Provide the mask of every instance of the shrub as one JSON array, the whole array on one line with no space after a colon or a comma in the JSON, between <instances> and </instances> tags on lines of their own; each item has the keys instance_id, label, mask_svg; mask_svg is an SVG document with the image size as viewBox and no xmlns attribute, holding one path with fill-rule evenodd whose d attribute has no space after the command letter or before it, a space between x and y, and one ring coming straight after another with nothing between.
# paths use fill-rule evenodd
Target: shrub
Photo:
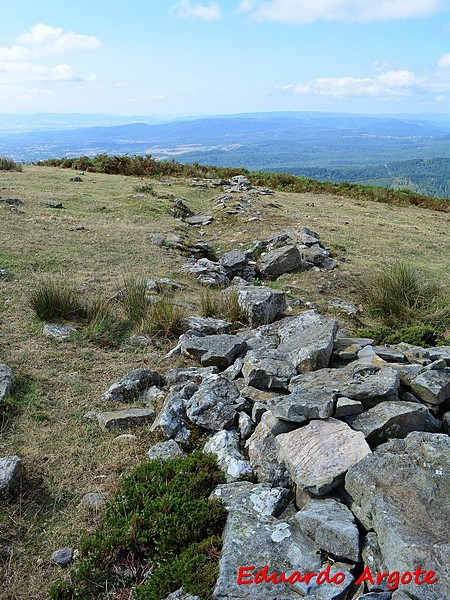
<instances>
[{"instance_id":1,"label":"shrub","mask_svg":"<svg viewBox=\"0 0 450 600\"><path fill-rule=\"evenodd\" d=\"M107 508L96 532L83 543L79 566L71 581L52 588L51 597L63 600L74 598L92 599L102 597L102 592L133 588L133 597L152 600L159 600L182 586L189 593L199 595L202 600L210 599L217 576L220 538L227 514L220 500L208 500L209 496L218 484L224 481L213 456L196 452L191 455L166 461L152 460L138 466L130 476L123 480L115 499Z\"/></svg>"},{"instance_id":2,"label":"shrub","mask_svg":"<svg viewBox=\"0 0 450 600\"><path fill-rule=\"evenodd\" d=\"M418 326L406 327L396 330L383 326L378 326L371 328L360 329L355 333L359 337L372 338L375 344L397 344L402 342L423 347L433 347L439 344L442 339L442 332L436 331L432 327L425 325L416 325Z\"/></svg>"},{"instance_id":3,"label":"shrub","mask_svg":"<svg viewBox=\"0 0 450 600\"><path fill-rule=\"evenodd\" d=\"M133 188L136 193L147 194L152 196L156 196L157 194L155 190L153 185L147 183L147 184L138 185Z\"/></svg>"},{"instance_id":4,"label":"shrub","mask_svg":"<svg viewBox=\"0 0 450 600\"><path fill-rule=\"evenodd\" d=\"M39 319L43 321L54 320L54 321L75 320L86 318L86 309L82 302L76 289L69 283L50 278L44 278L39 280L36 286L31 292L29 296L29 303Z\"/></svg>"},{"instance_id":5,"label":"shrub","mask_svg":"<svg viewBox=\"0 0 450 600\"><path fill-rule=\"evenodd\" d=\"M22 172L23 168L22 169L22 165L7 157L0 157L0 170Z\"/></svg>"}]
</instances>

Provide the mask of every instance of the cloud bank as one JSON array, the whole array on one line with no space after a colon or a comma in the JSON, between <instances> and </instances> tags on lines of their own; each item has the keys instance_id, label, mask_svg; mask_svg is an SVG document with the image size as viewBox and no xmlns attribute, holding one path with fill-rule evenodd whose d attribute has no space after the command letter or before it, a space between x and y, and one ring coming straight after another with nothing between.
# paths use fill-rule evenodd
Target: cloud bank
<instances>
[{"instance_id":1,"label":"cloud bank","mask_svg":"<svg viewBox=\"0 0 450 600\"><path fill-rule=\"evenodd\" d=\"M181 0L171 7L171 14L177 18L192 20L209 21L217 21L222 19L222 12L220 7L217 3L212 1L207 4L202 4L198 3L194 4L189 0Z\"/></svg>"},{"instance_id":2,"label":"cloud bank","mask_svg":"<svg viewBox=\"0 0 450 600\"><path fill-rule=\"evenodd\" d=\"M321 20L347 22L360 22L381 21L412 18L427 18L448 10L448 4L443 0L242 0L239 5L238 10L249 15L253 19L259 21L268 21L292 24L306 24Z\"/></svg>"}]
</instances>

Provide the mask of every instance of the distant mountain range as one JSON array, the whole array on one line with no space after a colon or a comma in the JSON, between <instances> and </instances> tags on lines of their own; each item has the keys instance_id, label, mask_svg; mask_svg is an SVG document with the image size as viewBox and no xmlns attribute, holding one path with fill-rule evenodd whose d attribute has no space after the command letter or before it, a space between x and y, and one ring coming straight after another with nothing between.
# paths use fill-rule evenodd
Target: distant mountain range
<instances>
[{"instance_id":1,"label":"distant mountain range","mask_svg":"<svg viewBox=\"0 0 450 600\"><path fill-rule=\"evenodd\" d=\"M54 157L93 155L98 153L119 154L150 154L157 158L222 166L245 167L251 170L282 171L328 181L350 181L397 188L408 188L424 194L450 198L450 120L447 115L364 115L301 112L297 113L267 113L223 116L156 122L140 116L141 122L126 122L138 118L97 115L0 115L0 154L27 162Z\"/></svg>"}]
</instances>

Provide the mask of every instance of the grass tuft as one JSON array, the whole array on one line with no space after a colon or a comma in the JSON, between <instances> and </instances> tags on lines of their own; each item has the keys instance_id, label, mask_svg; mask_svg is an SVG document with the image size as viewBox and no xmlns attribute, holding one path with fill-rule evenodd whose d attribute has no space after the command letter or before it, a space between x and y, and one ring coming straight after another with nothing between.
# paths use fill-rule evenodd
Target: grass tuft
<instances>
[{"instance_id":1,"label":"grass tuft","mask_svg":"<svg viewBox=\"0 0 450 600\"><path fill-rule=\"evenodd\" d=\"M86 317L86 310L80 298L77 290L69 283L47 277L38 281L37 286L29 293L29 304L39 319L43 321L54 321L79 320Z\"/></svg>"},{"instance_id":2,"label":"grass tuft","mask_svg":"<svg viewBox=\"0 0 450 600\"><path fill-rule=\"evenodd\" d=\"M151 333L157 334L165 338L171 338L179 336L184 330L183 322L186 316L186 312L183 307L179 305L171 298L160 298L153 303L150 308L148 328Z\"/></svg>"},{"instance_id":3,"label":"grass tuft","mask_svg":"<svg viewBox=\"0 0 450 600\"><path fill-rule=\"evenodd\" d=\"M201 304L200 311L202 317L215 317L224 319L236 324L245 324L247 320L244 312L239 303L239 295L237 290L231 288L218 292L207 289L202 292L200 300Z\"/></svg>"},{"instance_id":4,"label":"grass tuft","mask_svg":"<svg viewBox=\"0 0 450 600\"><path fill-rule=\"evenodd\" d=\"M450 291L445 286L408 263L398 262L386 267L378 272L366 276L360 284L360 293L362 302L369 314L379 321L383 326L396 330L418 327L424 327L430 330L444 333L450 324Z\"/></svg>"}]
</instances>

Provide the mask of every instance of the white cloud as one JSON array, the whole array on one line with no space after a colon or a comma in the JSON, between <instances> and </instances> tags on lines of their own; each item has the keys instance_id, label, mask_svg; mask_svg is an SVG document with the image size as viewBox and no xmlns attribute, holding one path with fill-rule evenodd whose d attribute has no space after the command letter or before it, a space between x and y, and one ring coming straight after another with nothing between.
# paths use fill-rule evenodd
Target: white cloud
<instances>
[{"instance_id":1,"label":"white cloud","mask_svg":"<svg viewBox=\"0 0 450 600\"><path fill-rule=\"evenodd\" d=\"M409 70L390 70L371 77L323 77L296 85L290 84L278 88L291 93L302 95L315 95L332 97L338 99L353 97L368 97L384 99L392 99L411 96L416 93L434 94L450 90L450 74L446 77L436 71L420 76Z\"/></svg>"},{"instance_id":2,"label":"white cloud","mask_svg":"<svg viewBox=\"0 0 450 600\"><path fill-rule=\"evenodd\" d=\"M450 53L446 53L440 57L437 64L438 68L443 69L445 69L450 68Z\"/></svg>"},{"instance_id":3,"label":"white cloud","mask_svg":"<svg viewBox=\"0 0 450 600\"><path fill-rule=\"evenodd\" d=\"M30 49L36 56L52 54L58 54L70 51L96 50L101 47L101 42L97 37L88 35L80 34L70 31L65 31L61 28L49 26L42 23L38 23L22 34L17 38L17 42Z\"/></svg>"},{"instance_id":4,"label":"white cloud","mask_svg":"<svg viewBox=\"0 0 450 600\"><path fill-rule=\"evenodd\" d=\"M178 18L183 18L191 20L216 21L222 19L222 12L220 7L216 2L212 1L207 4L194 4L189 0L181 0L171 7L171 13Z\"/></svg>"},{"instance_id":5,"label":"white cloud","mask_svg":"<svg viewBox=\"0 0 450 600\"><path fill-rule=\"evenodd\" d=\"M363 22L402 19L414 17L419 18L426 18L449 10L445 0L242 0L239 5L238 10L249 14L252 19L263 21L272 21L293 24L305 24L320 20L351 22Z\"/></svg>"},{"instance_id":6,"label":"white cloud","mask_svg":"<svg viewBox=\"0 0 450 600\"><path fill-rule=\"evenodd\" d=\"M51 67L34 63L0 62L0 74L3 81L36 81L45 82L66 81L75 82L83 80L74 73L71 67L65 64L61 64Z\"/></svg>"}]
</instances>

